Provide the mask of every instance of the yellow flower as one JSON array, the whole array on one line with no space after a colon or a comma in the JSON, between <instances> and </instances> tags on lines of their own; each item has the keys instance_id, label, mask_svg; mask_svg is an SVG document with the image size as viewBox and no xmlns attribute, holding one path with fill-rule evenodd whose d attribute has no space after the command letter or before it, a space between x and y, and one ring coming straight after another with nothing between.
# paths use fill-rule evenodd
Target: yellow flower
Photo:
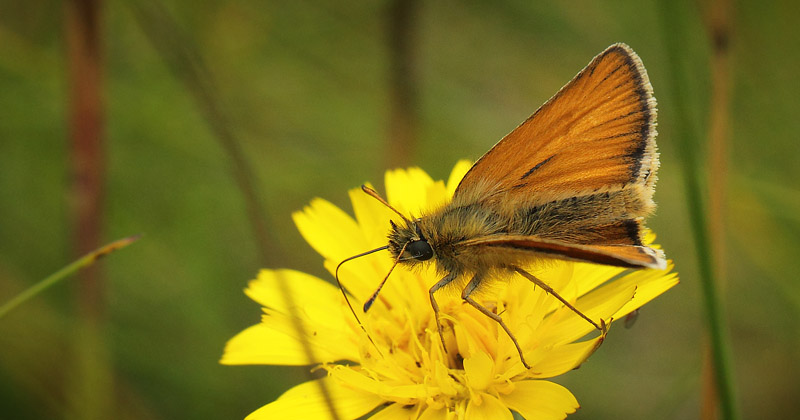
<instances>
[{"instance_id":1,"label":"yellow flower","mask_svg":"<svg viewBox=\"0 0 800 420\"><path fill-rule=\"evenodd\" d=\"M396 268L369 313L359 310L393 263L384 252L356 259L342 266L340 277L369 337L352 316L339 290L328 282L294 270L262 270L246 289L247 295L264 307L262 322L243 331L228 342L221 363L228 364L317 365L328 372L326 378L297 385L271 403L252 413L247 419L297 419L332 418L318 382L323 382L340 419L355 419L373 412L372 419L513 419L512 409L527 419L563 419L579 407L575 398L565 387L546 380L576 368L599 347L605 337L575 313L523 278L497 284L479 296L483 303L500 314L518 340L532 369L525 369L513 343L498 324L460 300L460 291L443 289L436 295L442 311L447 351L443 352L427 290L438 280L433 270L414 272ZM678 283L670 262L668 270L626 270L615 267L560 261L549 261L529 269L592 319L618 320ZM340 261L355 254L385 245L390 220L398 217L377 201L357 189L349 192L356 219L326 201L317 198L301 212L294 213L294 220L302 235L324 258L326 268L332 272ZM388 202L405 214L417 215L448 200L470 165L459 161L447 182L435 181L419 168L387 172L385 182ZM288 303L282 289L292 298Z\"/></svg>"}]
</instances>

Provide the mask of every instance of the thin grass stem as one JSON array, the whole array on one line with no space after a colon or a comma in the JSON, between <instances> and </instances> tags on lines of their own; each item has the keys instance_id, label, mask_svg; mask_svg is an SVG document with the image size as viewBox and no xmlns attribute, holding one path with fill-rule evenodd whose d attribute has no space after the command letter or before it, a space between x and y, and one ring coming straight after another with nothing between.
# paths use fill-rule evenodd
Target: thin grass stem
<instances>
[{"instance_id":1,"label":"thin grass stem","mask_svg":"<svg viewBox=\"0 0 800 420\"><path fill-rule=\"evenodd\" d=\"M93 264L98 260L111 253L127 246L139 239L141 235L136 235L112 242L85 255L79 259L66 266L30 287L7 302L0 307L0 319L13 310L57 283L84 268Z\"/></svg>"},{"instance_id":2,"label":"thin grass stem","mask_svg":"<svg viewBox=\"0 0 800 420\"><path fill-rule=\"evenodd\" d=\"M275 265L282 262L279 250L273 246L264 217L266 213L260 197L256 190L256 177L239 139L235 134L228 117L221 106L215 82L207 65L200 52L183 33L167 9L157 0L128 2L143 31L178 80L184 83L188 91L192 94L198 109L207 121L212 132L229 159L233 176L247 209L247 213L262 264ZM289 312L291 323L300 338L301 344L309 364L315 363L318 359L314 348L307 338L308 334L297 311L299 306L288 285L283 279L278 284L279 293L283 297ZM317 381L318 386L328 408L332 419L337 420L341 418L325 382ZM309 380L315 379L310 371L306 374Z\"/></svg>"},{"instance_id":3,"label":"thin grass stem","mask_svg":"<svg viewBox=\"0 0 800 420\"><path fill-rule=\"evenodd\" d=\"M689 15L685 1L663 0L659 2L661 10L663 37L666 45L668 67L671 79L671 90L675 106L674 132L679 154L678 159L682 163L683 180L691 226L697 251L698 265L704 310L709 338L714 379L721 417L726 420L736 420L740 418L731 364L732 354L727 322L723 312L723 307L718 287L717 273L714 266L714 252L709 234L709 226L703 202L703 193L701 183L703 175L699 169L700 165L698 145L702 144L698 131L693 125L688 104L689 98L689 85L687 75L682 66L691 58L686 56L684 46L690 45L686 27Z\"/></svg>"}]
</instances>

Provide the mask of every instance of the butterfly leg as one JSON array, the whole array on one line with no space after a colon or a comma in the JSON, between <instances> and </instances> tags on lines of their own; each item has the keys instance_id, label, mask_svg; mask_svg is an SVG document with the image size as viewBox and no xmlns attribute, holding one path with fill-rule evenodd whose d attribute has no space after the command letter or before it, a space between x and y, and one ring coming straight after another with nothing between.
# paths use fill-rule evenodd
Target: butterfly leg
<instances>
[{"instance_id":1,"label":"butterfly leg","mask_svg":"<svg viewBox=\"0 0 800 420\"><path fill-rule=\"evenodd\" d=\"M515 271L544 290L549 294L557 299L575 313L587 321L604 334L608 330L605 321L601 319L599 324L598 324L589 318L557 293L557 292L544 282L526 271L518 267L514 267Z\"/></svg>"},{"instance_id":2,"label":"butterfly leg","mask_svg":"<svg viewBox=\"0 0 800 420\"><path fill-rule=\"evenodd\" d=\"M431 305L434 311L435 319L437 326L438 331L444 352L447 353L447 349L445 343L443 335L443 328L441 322L439 318L439 314L440 310L438 304L435 299L434 294L437 290L453 281L457 277L457 273L453 272L454 273L450 273L435 284L429 289L429 293Z\"/></svg>"},{"instance_id":3,"label":"butterfly leg","mask_svg":"<svg viewBox=\"0 0 800 420\"><path fill-rule=\"evenodd\" d=\"M517 340L501 317L476 301L471 297L471 293L478 287L482 279L481 274L476 274L462 292L462 299L488 317L492 319L502 327L514 344L519 354L522 363L526 369L531 369L531 366L525 361L522 350Z\"/></svg>"}]
</instances>

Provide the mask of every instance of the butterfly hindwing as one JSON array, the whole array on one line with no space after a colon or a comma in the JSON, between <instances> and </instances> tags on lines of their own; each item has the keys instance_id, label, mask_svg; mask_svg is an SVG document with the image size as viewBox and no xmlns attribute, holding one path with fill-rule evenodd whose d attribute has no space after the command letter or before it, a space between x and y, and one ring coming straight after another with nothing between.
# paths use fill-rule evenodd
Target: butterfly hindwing
<instances>
[{"instance_id":1,"label":"butterfly hindwing","mask_svg":"<svg viewBox=\"0 0 800 420\"><path fill-rule=\"evenodd\" d=\"M461 245L469 247L500 248L527 251L540 254L546 254L552 257L624 267L635 268L653 268L662 269L666 268L666 262L662 251L641 245L612 245L578 244L532 236L498 235L489 237L477 238L465 241Z\"/></svg>"}]
</instances>

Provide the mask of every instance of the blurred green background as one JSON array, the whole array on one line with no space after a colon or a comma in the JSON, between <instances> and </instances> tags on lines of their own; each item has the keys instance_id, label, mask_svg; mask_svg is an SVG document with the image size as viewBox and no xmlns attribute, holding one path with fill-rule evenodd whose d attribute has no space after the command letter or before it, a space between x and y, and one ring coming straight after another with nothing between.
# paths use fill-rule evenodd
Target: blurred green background
<instances>
[{"instance_id":1,"label":"blurred green background","mask_svg":"<svg viewBox=\"0 0 800 420\"><path fill-rule=\"evenodd\" d=\"M702 180L705 190L724 190L724 206L713 215L723 222L723 290L732 339L736 385L744 418L784 418L800 411L800 286L800 160L799 5L793 1L734 1L730 6L729 102L712 105L711 2L687 2L687 17L663 16L657 3L632 1L594 2L467 1L419 2L410 18L407 54L416 96L408 113L411 140L398 144L392 124L392 15L391 2L119 1L102 3L100 21L104 63L106 193L102 210L103 242L141 232L145 238L101 262L104 284L99 346L107 352L94 367L110 386L85 390L73 385L81 366L76 360L78 279L59 285L0 320L0 419L88 418L105 407L117 419L241 418L305 378L306 369L263 366L230 367L217 364L226 340L259 320L261 310L241 292L262 265L243 195L213 123L224 125L248 161L269 239L269 266L293 268L330 278L294 228L290 214L318 195L348 210L347 190L368 180L381 187L384 171L394 165L419 165L437 178L445 178L458 158L477 158L551 96L595 55L614 42L628 42L645 62L659 102L659 143L662 161L657 195L659 210L649 223L680 273L683 283L644 308L634 329L614 328L605 344L581 369L559 378L577 397L583 408L570 418L700 418L706 338L697 267L675 137L676 107L665 46L679 30L692 41L682 46L691 95L686 99L697 135L706 139L713 107L720 106L729 121L724 153L728 169L714 181ZM77 200L70 187L69 100L63 2L49 0L1 1L0 6L0 303L74 259L72 206ZM214 87L200 86L220 113L205 112L190 69L179 58L195 52ZM701 162L709 162L707 140L693 146Z\"/></svg>"}]
</instances>

